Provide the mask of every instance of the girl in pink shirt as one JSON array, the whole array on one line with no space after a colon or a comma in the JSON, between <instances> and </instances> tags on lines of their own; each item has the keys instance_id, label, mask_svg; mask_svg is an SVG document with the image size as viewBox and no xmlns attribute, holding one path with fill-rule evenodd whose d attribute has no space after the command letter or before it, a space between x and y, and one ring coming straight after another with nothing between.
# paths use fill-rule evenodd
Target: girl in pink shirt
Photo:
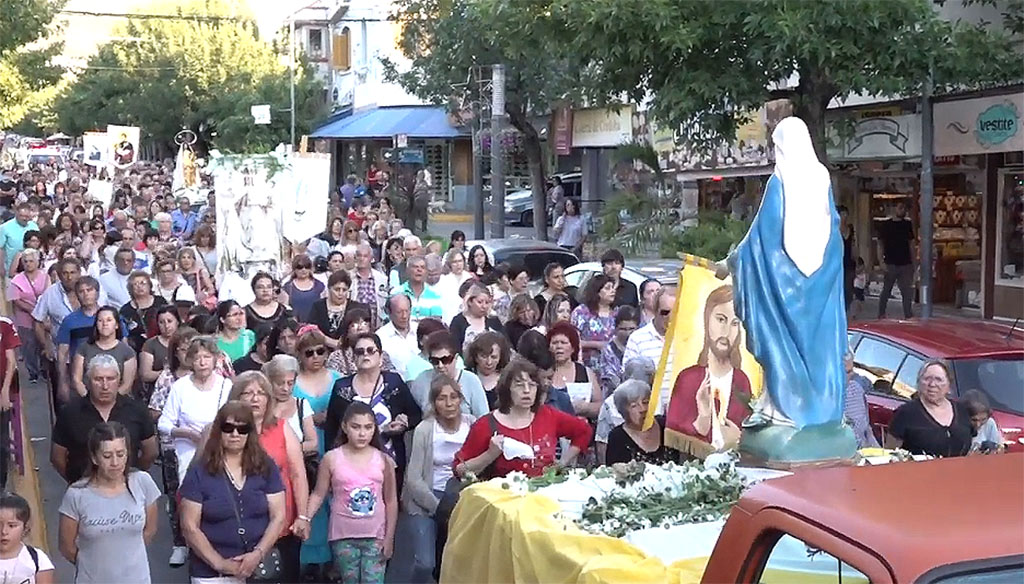
<instances>
[{"instance_id":1,"label":"girl in pink shirt","mask_svg":"<svg viewBox=\"0 0 1024 584\"><path fill-rule=\"evenodd\" d=\"M326 453L321 461L315 488L310 496L304 517L311 517L315 515L327 494L331 493L328 539L343 584L383 583L387 560L392 556L398 511L397 488L394 462L383 450L374 413L367 404L355 401L348 406L343 417L339 445Z\"/></svg>"}]
</instances>

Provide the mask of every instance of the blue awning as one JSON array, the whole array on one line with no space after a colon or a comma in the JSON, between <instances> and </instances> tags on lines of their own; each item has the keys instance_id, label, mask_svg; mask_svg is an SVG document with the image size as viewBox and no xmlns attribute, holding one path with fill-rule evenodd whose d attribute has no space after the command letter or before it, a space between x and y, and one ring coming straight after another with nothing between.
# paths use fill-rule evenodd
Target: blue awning
<instances>
[{"instance_id":1,"label":"blue awning","mask_svg":"<svg viewBox=\"0 0 1024 584\"><path fill-rule=\"evenodd\" d=\"M404 134L413 139L446 139L469 136L468 129L464 130L450 125L448 115L444 108L433 106L396 106L376 108L360 111L328 123L313 132L311 138L343 139L390 139L399 134Z\"/></svg>"}]
</instances>

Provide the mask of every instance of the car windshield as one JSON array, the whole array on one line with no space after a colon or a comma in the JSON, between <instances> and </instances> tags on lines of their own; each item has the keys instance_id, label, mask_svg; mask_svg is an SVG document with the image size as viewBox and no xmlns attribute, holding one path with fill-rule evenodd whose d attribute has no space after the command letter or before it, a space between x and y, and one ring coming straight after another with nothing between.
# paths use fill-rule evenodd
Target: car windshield
<instances>
[{"instance_id":1,"label":"car windshield","mask_svg":"<svg viewBox=\"0 0 1024 584\"><path fill-rule=\"evenodd\" d=\"M1002 359L985 358L981 359L963 359L954 361L954 369L958 392L962 394L971 389L978 389L987 395L994 409L1024 415L1024 359L1018 358Z\"/></svg>"}]
</instances>

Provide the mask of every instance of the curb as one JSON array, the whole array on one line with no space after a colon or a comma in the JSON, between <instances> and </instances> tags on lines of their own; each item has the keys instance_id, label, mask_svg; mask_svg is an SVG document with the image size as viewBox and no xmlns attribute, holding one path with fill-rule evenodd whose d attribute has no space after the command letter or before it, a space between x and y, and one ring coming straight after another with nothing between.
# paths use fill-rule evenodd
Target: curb
<instances>
[{"instance_id":1,"label":"curb","mask_svg":"<svg viewBox=\"0 0 1024 584\"><path fill-rule=\"evenodd\" d=\"M31 506L32 510L29 533L27 537L29 544L44 551L48 555L50 555L47 527L44 517L44 509L38 474L36 469L34 449L30 441L30 436L25 420L23 408L19 421L22 427L22 446L24 454L24 467L26 472L22 475L15 472L12 478L13 490L27 500Z\"/></svg>"},{"instance_id":2,"label":"curb","mask_svg":"<svg viewBox=\"0 0 1024 584\"><path fill-rule=\"evenodd\" d=\"M429 216L429 219L434 222L443 223L463 223L472 222L474 218L473 214L443 213L445 214L434 214ZM489 214L484 213L485 222L489 221Z\"/></svg>"}]
</instances>

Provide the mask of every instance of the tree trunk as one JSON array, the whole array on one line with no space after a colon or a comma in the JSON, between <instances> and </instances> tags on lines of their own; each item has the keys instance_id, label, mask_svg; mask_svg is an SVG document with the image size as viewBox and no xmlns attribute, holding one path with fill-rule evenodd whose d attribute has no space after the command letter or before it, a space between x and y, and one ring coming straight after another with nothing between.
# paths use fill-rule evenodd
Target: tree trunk
<instances>
[{"instance_id":1,"label":"tree trunk","mask_svg":"<svg viewBox=\"0 0 1024 584\"><path fill-rule=\"evenodd\" d=\"M540 241L547 241L547 219L546 179L542 146L539 135L526 115L524 107L507 102L506 111L509 116L510 124L522 133L524 137L524 145L530 170L532 195L534 211L534 226L536 239Z\"/></svg>"},{"instance_id":2,"label":"tree trunk","mask_svg":"<svg viewBox=\"0 0 1024 584\"><path fill-rule=\"evenodd\" d=\"M826 113L829 102L836 94L836 90L833 84L823 77L822 73L818 71L810 71L801 69L800 74L800 83L796 91L797 95L794 105L794 114L803 120L807 126L816 153L820 162L827 167L829 166L826 144Z\"/></svg>"}]
</instances>

